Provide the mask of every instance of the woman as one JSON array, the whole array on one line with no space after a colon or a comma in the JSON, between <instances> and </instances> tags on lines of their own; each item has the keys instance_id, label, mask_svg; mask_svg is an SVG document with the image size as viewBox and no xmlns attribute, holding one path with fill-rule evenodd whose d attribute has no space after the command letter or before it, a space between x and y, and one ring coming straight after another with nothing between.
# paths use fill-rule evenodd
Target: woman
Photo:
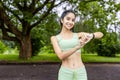
<instances>
[{"instance_id":1,"label":"woman","mask_svg":"<svg viewBox=\"0 0 120 80\"><path fill-rule=\"evenodd\" d=\"M81 32L77 33L74 33L72 29L74 28L75 20L76 16L74 12L71 10L66 10L66 12L65 10L61 16L60 23L61 21L61 27L62 27L61 31L58 35L54 36L51 37L51 40L54 50L58 57L62 62L61 66L59 70L58 76L58 80L87 80L87 77L86 70L81 58L81 53L80 49L93 38L94 38L98 39L102 37L104 35L100 32L90 33Z\"/></svg>"}]
</instances>

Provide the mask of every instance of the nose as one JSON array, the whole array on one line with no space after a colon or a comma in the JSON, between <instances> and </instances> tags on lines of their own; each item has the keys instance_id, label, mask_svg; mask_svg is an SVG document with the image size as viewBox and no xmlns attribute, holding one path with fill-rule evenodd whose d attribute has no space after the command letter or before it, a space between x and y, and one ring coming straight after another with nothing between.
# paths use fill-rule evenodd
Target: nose
<instances>
[{"instance_id":1,"label":"nose","mask_svg":"<svg viewBox=\"0 0 120 80\"><path fill-rule=\"evenodd\" d=\"M75 24L74 23L71 19L69 23L71 24Z\"/></svg>"}]
</instances>

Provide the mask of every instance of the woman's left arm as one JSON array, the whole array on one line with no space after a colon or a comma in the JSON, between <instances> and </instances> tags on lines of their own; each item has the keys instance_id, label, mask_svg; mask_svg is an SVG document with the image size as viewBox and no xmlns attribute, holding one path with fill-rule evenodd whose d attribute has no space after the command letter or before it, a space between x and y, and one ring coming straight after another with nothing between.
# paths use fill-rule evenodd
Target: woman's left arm
<instances>
[{"instance_id":1,"label":"woman's left arm","mask_svg":"<svg viewBox=\"0 0 120 80\"><path fill-rule=\"evenodd\" d=\"M92 39L99 39L103 37L103 33L101 32L88 33L84 32L80 32L79 34L78 32L78 36L82 44L83 41L85 44L87 43Z\"/></svg>"}]
</instances>

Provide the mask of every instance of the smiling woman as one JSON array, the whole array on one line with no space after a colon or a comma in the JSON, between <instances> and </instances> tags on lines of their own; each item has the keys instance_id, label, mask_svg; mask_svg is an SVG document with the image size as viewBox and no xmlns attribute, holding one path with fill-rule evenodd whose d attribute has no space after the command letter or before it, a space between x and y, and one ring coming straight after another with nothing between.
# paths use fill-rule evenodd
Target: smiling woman
<instances>
[{"instance_id":1,"label":"smiling woman","mask_svg":"<svg viewBox=\"0 0 120 80\"><path fill-rule=\"evenodd\" d=\"M51 39L52 44L55 52L58 57L62 62L61 67L59 71L58 78L58 80L87 80L87 77L86 70L81 58L81 53L80 49L87 43L92 39L95 38L100 38L104 35L100 32L90 33L81 32L77 33L76 34L73 30L75 23L76 16L74 12L75 11L70 10L66 10L66 12L65 10L61 16L60 20L61 26L61 30L59 34L55 36L52 36Z\"/></svg>"},{"instance_id":2,"label":"smiling woman","mask_svg":"<svg viewBox=\"0 0 120 80\"><path fill-rule=\"evenodd\" d=\"M65 12L62 14L60 21L61 25L63 28L61 29L67 28L68 31L70 29L71 31L74 27L73 28L74 25L76 16L74 12L72 10L71 13Z\"/></svg>"}]
</instances>

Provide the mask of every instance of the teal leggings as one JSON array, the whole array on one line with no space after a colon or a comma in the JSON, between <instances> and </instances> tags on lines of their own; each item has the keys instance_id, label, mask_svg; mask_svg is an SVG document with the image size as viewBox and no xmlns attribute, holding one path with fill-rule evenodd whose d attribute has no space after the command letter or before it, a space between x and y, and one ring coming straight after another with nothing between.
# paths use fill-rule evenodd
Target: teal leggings
<instances>
[{"instance_id":1,"label":"teal leggings","mask_svg":"<svg viewBox=\"0 0 120 80\"><path fill-rule=\"evenodd\" d=\"M72 69L66 68L61 66L60 71L59 69L58 80L87 80L87 76L85 67L83 67L76 69Z\"/></svg>"}]
</instances>

